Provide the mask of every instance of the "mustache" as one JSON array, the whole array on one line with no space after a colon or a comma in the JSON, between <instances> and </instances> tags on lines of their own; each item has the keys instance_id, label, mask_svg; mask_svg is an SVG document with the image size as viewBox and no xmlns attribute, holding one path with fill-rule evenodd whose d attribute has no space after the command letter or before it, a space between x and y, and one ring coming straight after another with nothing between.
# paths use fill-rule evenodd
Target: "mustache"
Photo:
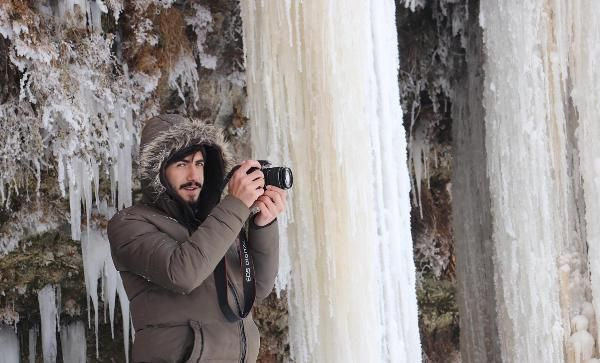
<instances>
[{"instance_id":1,"label":"mustache","mask_svg":"<svg viewBox=\"0 0 600 363\"><path fill-rule=\"evenodd\" d=\"M187 188L188 187L195 186L199 188L202 188L202 184L197 182L190 182L180 185L179 189Z\"/></svg>"}]
</instances>

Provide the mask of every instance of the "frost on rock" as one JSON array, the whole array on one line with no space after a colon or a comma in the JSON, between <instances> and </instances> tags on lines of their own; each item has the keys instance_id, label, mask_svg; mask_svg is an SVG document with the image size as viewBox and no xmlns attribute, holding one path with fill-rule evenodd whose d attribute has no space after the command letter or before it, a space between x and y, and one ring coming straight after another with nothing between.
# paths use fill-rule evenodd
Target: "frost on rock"
<instances>
[{"instance_id":1,"label":"frost on rock","mask_svg":"<svg viewBox=\"0 0 600 363\"><path fill-rule=\"evenodd\" d=\"M14 308L14 304L9 304L3 308L0 308L0 325L11 326L11 324L16 331L17 328L17 324L20 320L20 316L18 312L16 312Z\"/></svg>"},{"instance_id":2,"label":"frost on rock","mask_svg":"<svg viewBox=\"0 0 600 363\"><path fill-rule=\"evenodd\" d=\"M122 0L75 0L25 3L10 0L0 2L0 33L8 74L5 78L13 82L8 92L0 94L0 123L3 129L0 139L0 199L3 222L0 228L0 258L14 250L27 237L58 228L69 221L72 239L78 240L84 236L93 236L82 243L87 290L95 310L96 333L98 318L98 279L102 281L102 296L108 307L112 326L117 295L123 315L125 355L129 354L130 315L128 302L118 273L112 264L105 235L101 241L95 237L95 218L110 218L114 211L132 205L133 161L138 144L141 121L158 113L159 109L155 94L161 78L160 70L130 65L124 56L125 48L121 33L115 34L105 32L102 26L111 27L103 18L117 22L125 6ZM56 331L60 328L60 287L48 285L38 293L42 322L40 328L44 361L55 361L57 353ZM142 40L146 47L155 35L152 15L173 4L170 0L160 2L137 0L131 5L144 10L137 16L147 37ZM177 68L176 83L183 94L199 79L188 59L186 64ZM75 329L64 334L65 343L81 340L81 334ZM55 197L55 190L68 200L68 214L62 207L62 201L46 199ZM30 345L35 343L36 331L30 331ZM20 291L21 287L13 287L13 291ZM174 56L165 52L164 57Z\"/></svg>"},{"instance_id":3,"label":"frost on rock","mask_svg":"<svg viewBox=\"0 0 600 363\"><path fill-rule=\"evenodd\" d=\"M407 53L400 63L400 90L402 106L405 111L407 128L409 132L409 168L413 170L412 187L413 206L418 207L421 219L423 219L422 195L424 190L429 189L430 172L437 168L441 156L432 141L436 133L440 132L442 122L450 117L451 101L454 97L453 80L462 68L462 56L457 56L457 53L463 53L466 42L465 28L468 17L467 2L452 0L437 0L428 2L422 1L409 1L399 2L415 12L415 14L404 12L399 19L399 32L411 32L411 37L401 37L399 43L400 51ZM416 25L420 31L412 36Z\"/></svg>"},{"instance_id":4,"label":"frost on rock","mask_svg":"<svg viewBox=\"0 0 600 363\"><path fill-rule=\"evenodd\" d=\"M137 144L140 126L136 116L145 112L142 107L156 86L156 79L129 74L112 54L113 35L94 32L82 38L73 38L68 27L59 26L57 18L42 12L36 13L31 9L13 20L10 27L3 26L2 34L11 42L10 60L22 73L19 98L10 98L0 106L0 119L7 131L1 136L0 161L0 201L8 206L11 195L39 190L41 174L52 169L57 170L59 187L64 196L70 196L72 237L79 240L81 214L90 214L94 195L97 202L100 179L109 179L113 188L111 203L120 208L131 204L131 158ZM106 12L103 2L82 1L60 2L56 11L64 16L62 20L77 16L78 11L84 10ZM4 3L0 9L0 18L17 11L10 3ZM33 177L37 184L28 184Z\"/></svg>"},{"instance_id":5,"label":"frost on rock","mask_svg":"<svg viewBox=\"0 0 600 363\"><path fill-rule=\"evenodd\" d=\"M296 182L289 195L289 208L279 220L281 237L281 266L277 284L278 289L288 287L291 356L295 361L342 362L420 362L421 354L418 332L413 251L410 229L410 207L406 144L397 78L398 56L393 2L375 1L328 1L324 2L241 2L246 57L250 123L254 156L292 167Z\"/></svg>"},{"instance_id":6,"label":"frost on rock","mask_svg":"<svg viewBox=\"0 0 600 363\"><path fill-rule=\"evenodd\" d=\"M10 214L7 222L0 226L0 258L17 247L18 243L27 236L39 234L56 228L59 226L61 219L57 214L43 210L39 203L34 202L27 208L23 208Z\"/></svg>"},{"instance_id":7,"label":"frost on rock","mask_svg":"<svg viewBox=\"0 0 600 363\"><path fill-rule=\"evenodd\" d=\"M169 74L168 81L170 88L177 90L179 97L185 104L187 98L191 99L193 101L192 106L196 108L199 98L198 82L199 78L195 60L191 53L183 51L177 59L171 66ZM186 97L185 93L188 89L191 94L190 96Z\"/></svg>"},{"instance_id":8,"label":"frost on rock","mask_svg":"<svg viewBox=\"0 0 600 363\"><path fill-rule=\"evenodd\" d=\"M197 41L196 44L196 49L201 66L208 69L215 69L217 65L217 57L206 53L205 46L206 39L209 32L213 31L213 19L209 9L197 3L192 4L195 14L186 18L186 23L192 26L196 34Z\"/></svg>"},{"instance_id":9,"label":"frost on rock","mask_svg":"<svg viewBox=\"0 0 600 363\"><path fill-rule=\"evenodd\" d=\"M414 12L417 8L421 8L425 6L425 4L426 0L400 0L399 3Z\"/></svg>"}]
</instances>

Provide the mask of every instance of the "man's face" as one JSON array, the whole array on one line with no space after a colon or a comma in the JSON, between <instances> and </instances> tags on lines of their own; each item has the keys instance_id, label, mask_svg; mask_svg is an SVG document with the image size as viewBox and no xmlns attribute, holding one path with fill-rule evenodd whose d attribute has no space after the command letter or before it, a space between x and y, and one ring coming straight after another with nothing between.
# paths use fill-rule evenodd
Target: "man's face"
<instances>
[{"instance_id":1,"label":"man's face","mask_svg":"<svg viewBox=\"0 0 600 363\"><path fill-rule=\"evenodd\" d=\"M185 201L189 203L197 202L204 180L204 161L202 153L199 151L184 158L184 159L170 164L165 171L167 180L179 196Z\"/></svg>"}]
</instances>

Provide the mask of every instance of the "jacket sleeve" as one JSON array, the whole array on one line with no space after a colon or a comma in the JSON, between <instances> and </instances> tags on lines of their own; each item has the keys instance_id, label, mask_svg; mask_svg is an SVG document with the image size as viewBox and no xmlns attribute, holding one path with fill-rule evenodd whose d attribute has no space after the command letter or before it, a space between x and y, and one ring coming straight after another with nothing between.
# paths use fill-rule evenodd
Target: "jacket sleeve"
<instances>
[{"instance_id":1,"label":"jacket sleeve","mask_svg":"<svg viewBox=\"0 0 600 363\"><path fill-rule=\"evenodd\" d=\"M143 277L156 284L179 293L188 294L200 285L209 276L235 239L249 215L249 210L238 198L231 196L226 196L211 212L207 218L196 231L183 241L176 241L142 216L125 212L119 213L112 218L108 225L108 234L113 258L118 269L130 271Z\"/></svg>"},{"instance_id":2,"label":"jacket sleeve","mask_svg":"<svg viewBox=\"0 0 600 363\"><path fill-rule=\"evenodd\" d=\"M252 220L248 230L248 241L249 249L254 261L256 284L256 300L259 302L268 296L272 291L279 266L279 237L277 219L267 225L262 227L256 226Z\"/></svg>"}]
</instances>

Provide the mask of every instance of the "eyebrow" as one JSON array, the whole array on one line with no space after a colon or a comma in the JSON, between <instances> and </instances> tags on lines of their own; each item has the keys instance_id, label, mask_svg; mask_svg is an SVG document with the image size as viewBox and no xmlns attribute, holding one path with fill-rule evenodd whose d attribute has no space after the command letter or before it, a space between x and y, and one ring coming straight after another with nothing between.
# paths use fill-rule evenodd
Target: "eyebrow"
<instances>
[{"instance_id":1,"label":"eyebrow","mask_svg":"<svg viewBox=\"0 0 600 363\"><path fill-rule=\"evenodd\" d=\"M189 161L185 159L182 159L176 162L180 162L189 163L193 161ZM197 160L195 161L196 163L199 162L203 162L206 160L202 159Z\"/></svg>"}]
</instances>

